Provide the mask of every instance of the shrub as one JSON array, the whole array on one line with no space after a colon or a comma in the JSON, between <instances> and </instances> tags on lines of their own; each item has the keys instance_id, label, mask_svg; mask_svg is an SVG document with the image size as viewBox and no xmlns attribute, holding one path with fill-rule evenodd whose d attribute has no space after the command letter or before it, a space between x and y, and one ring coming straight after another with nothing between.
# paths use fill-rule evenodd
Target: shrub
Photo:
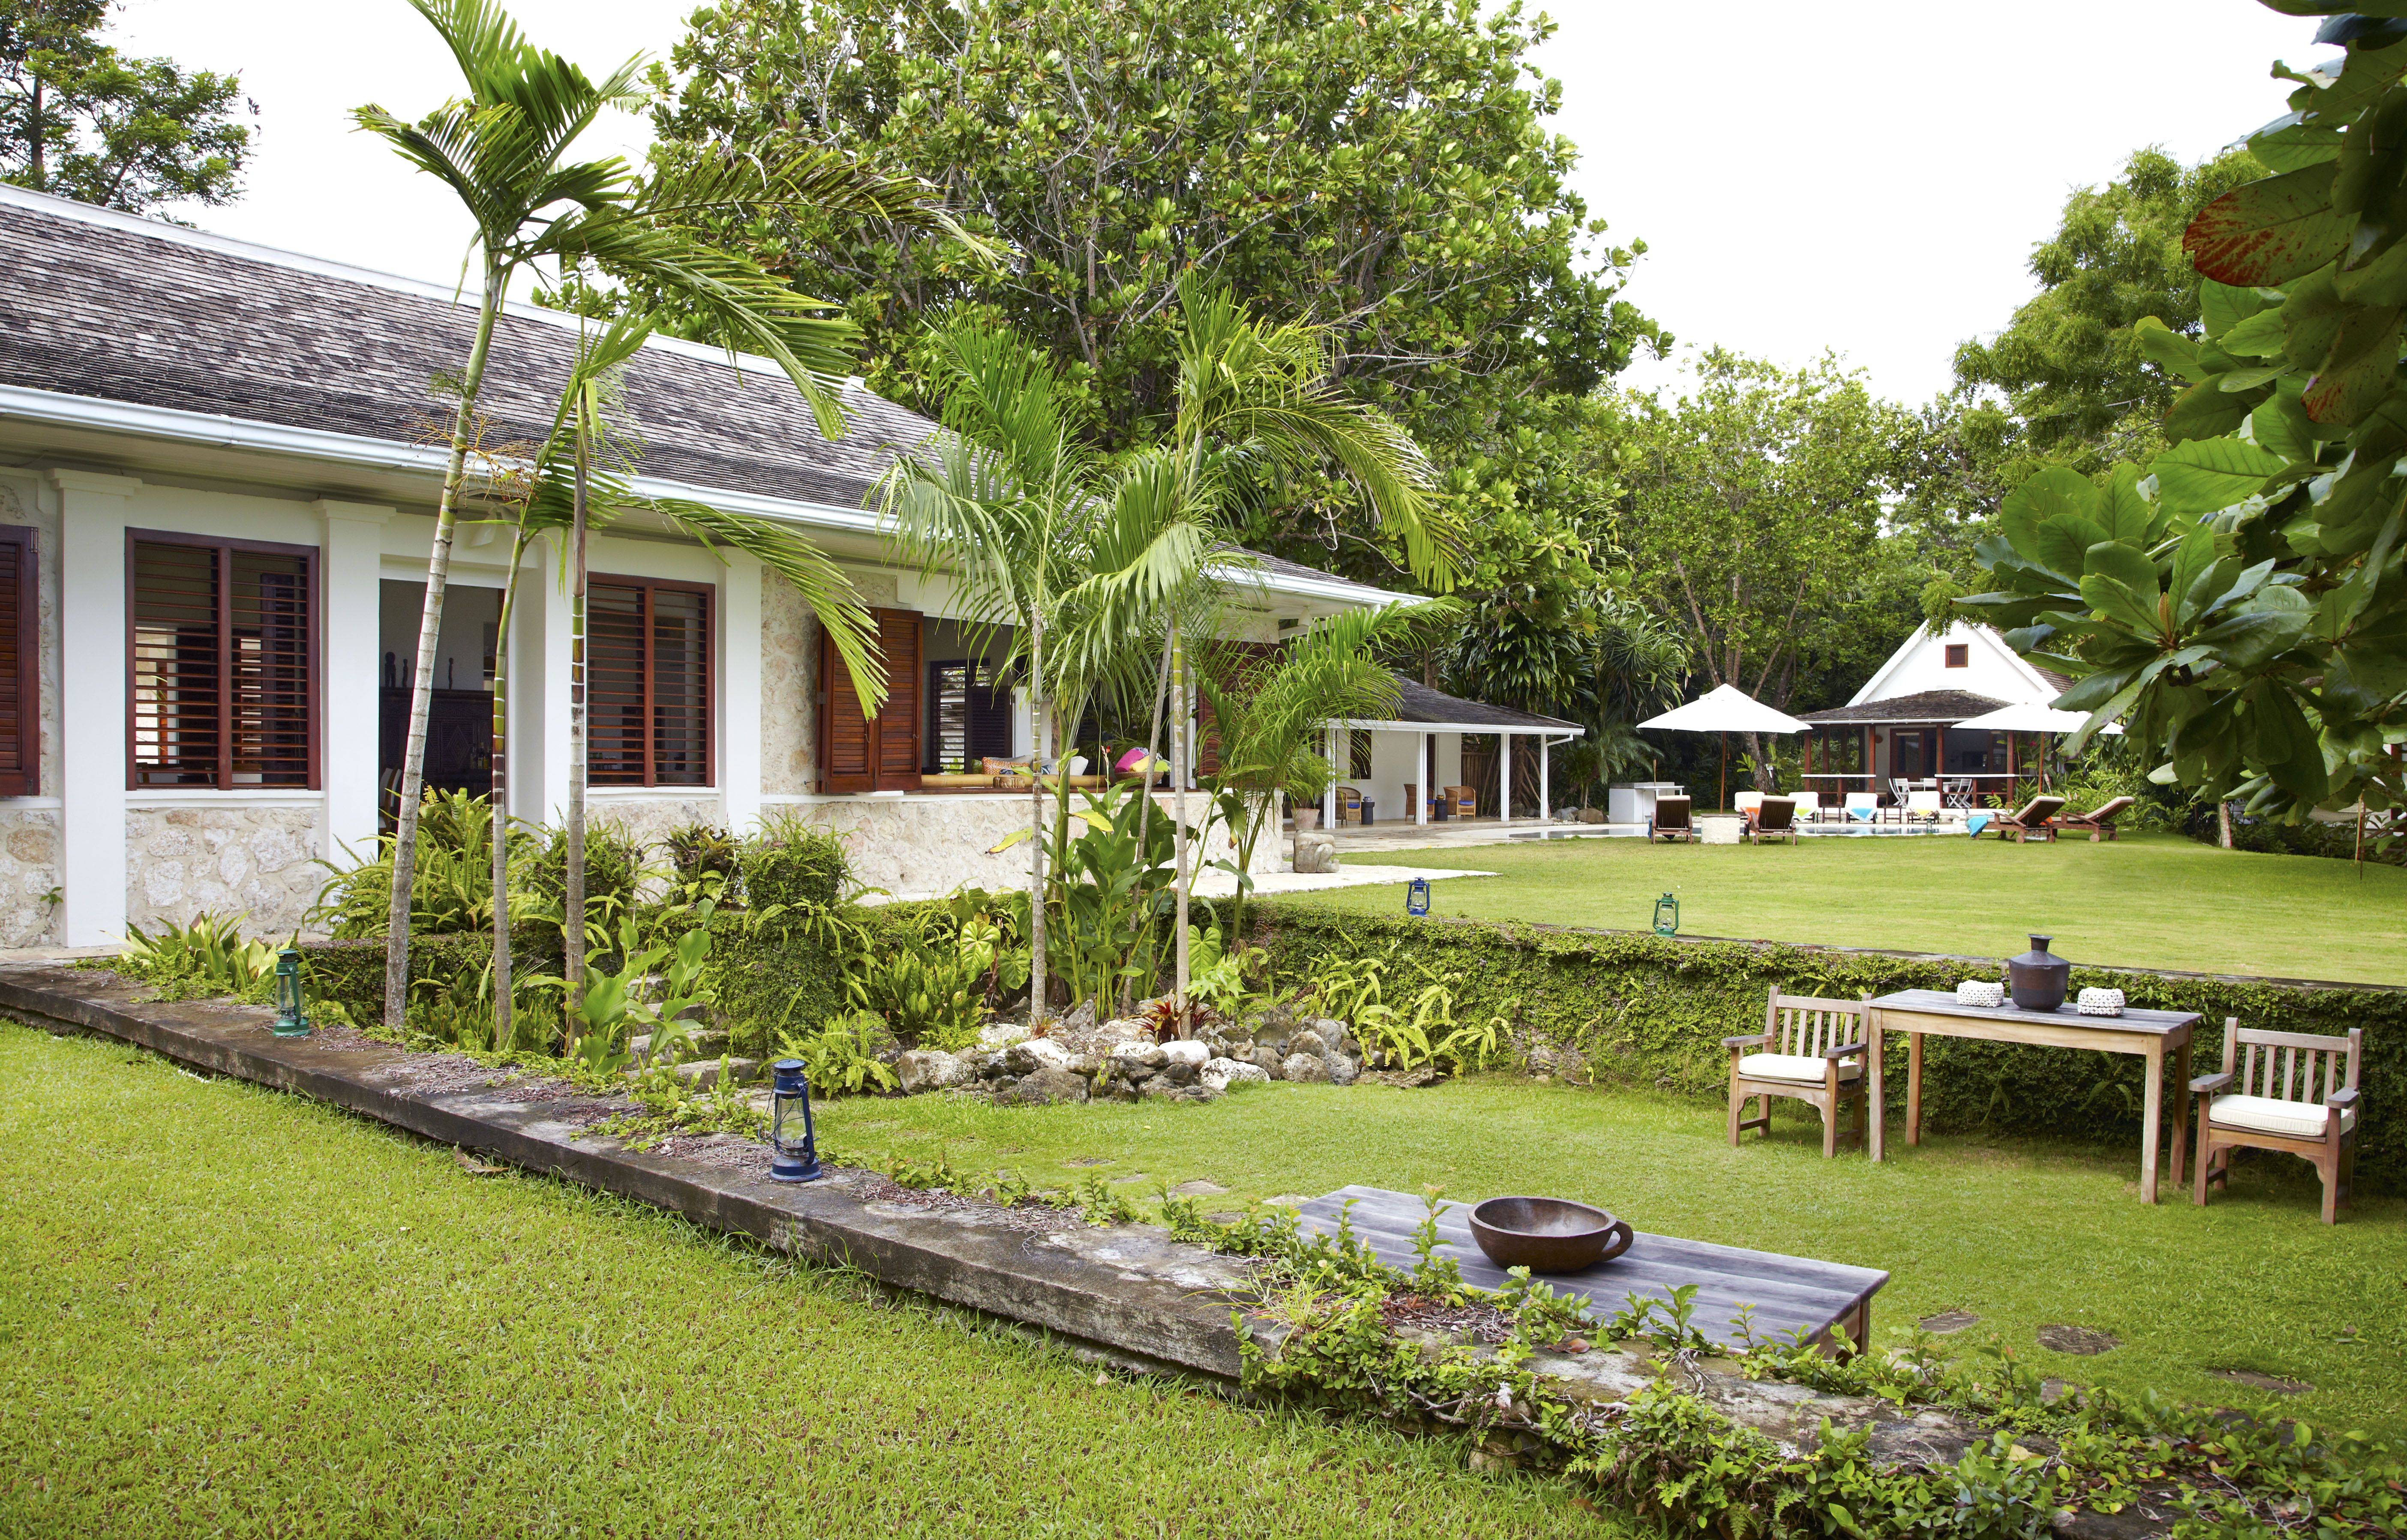
<instances>
[{"instance_id":1,"label":"shrub","mask_svg":"<svg viewBox=\"0 0 2407 1540\"><path fill-rule=\"evenodd\" d=\"M614 822L589 820L585 843L585 895L590 918L608 927L634 905L638 887L648 874L643 845ZM567 839L565 829L548 827L540 833L541 844L530 856L520 882L557 917L564 902Z\"/></svg>"},{"instance_id":2,"label":"shrub","mask_svg":"<svg viewBox=\"0 0 2407 1540\"><path fill-rule=\"evenodd\" d=\"M833 834L787 819L770 822L761 838L745 846L738 858L746 903L757 911L777 906L820 909L832 908L844 895L851 875L842 843Z\"/></svg>"}]
</instances>

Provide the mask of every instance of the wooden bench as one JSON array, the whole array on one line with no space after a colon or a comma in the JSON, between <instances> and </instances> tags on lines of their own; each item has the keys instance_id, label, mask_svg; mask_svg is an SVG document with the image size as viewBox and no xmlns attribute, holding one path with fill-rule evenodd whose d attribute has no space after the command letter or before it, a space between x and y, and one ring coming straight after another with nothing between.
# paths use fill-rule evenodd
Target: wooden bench
<instances>
[{"instance_id":1,"label":"wooden bench","mask_svg":"<svg viewBox=\"0 0 2407 1540\"><path fill-rule=\"evenodd\" d=\"M1691 1322L1718 1346L1744 1347L1737 1326L1742 1305L1754 1306L1748 1328L1759 1339L1810 1341L1834 1352L1838 1331L1859 1348L1868 1340L1873 1295L1889 1280L1885 1271L1640 1233L1621 1256L1577 1274L1537 1276L1558 1292L1586 1296L1602 1320L1625 1308L1630 1293L1669 1303L1673 1288L1695 1283ZM1333 1236L1350 1198L1352 1231L1386 1264L1408 1272L1417 1262L1412 1244L1427 1211L1420 1196L1351 1184L1302 1205L1303 1231ZM1465 1282L1490 1290L1503 1289L1508 1276L1480 1251L1469 1230L1469 1215L1476 1201L1448 1201L1439 1219L1437 1255L1456 1261Z\"/></svg>"}]
</instances>

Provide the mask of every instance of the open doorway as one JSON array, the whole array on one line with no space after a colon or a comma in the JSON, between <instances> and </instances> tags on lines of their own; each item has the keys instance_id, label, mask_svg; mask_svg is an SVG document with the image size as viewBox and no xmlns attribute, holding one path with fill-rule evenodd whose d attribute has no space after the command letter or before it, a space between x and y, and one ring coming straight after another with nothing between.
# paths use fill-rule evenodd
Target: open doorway
<instances>
[{"instance_id":1,"label":"open doorway","mask_svg":"<svg viewBox=\"0 0 2407 1540\"><path fill-rule=\"evenodd\" d=\"M428 788L482 793L490 790L493 672L502 591L454 582L448 587L435 663L423 777ZM424 595L423 583L387 579L380 584L381 676L379 681L379 752L380 805L388 826L393 817L408 720Z\"/></svg>"}]
</instances>

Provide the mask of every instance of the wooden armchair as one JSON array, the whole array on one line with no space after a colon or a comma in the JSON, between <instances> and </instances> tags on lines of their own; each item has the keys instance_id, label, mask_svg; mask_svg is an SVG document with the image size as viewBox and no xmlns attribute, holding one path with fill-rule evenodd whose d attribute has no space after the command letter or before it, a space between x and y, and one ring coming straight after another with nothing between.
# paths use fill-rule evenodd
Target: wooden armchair
<instances>
[{"instance_id":1,"label":"wooden armchair","mask_svg":"<svg viewBox=\"0 0 2407 1540\"><path fill-rule=\"evenodd\" d=\"M1658 798L1648 830L1650 843L1657 839L1687 842L1695 840L1696 832L1691 817L1691 799L1686 796Z\"/></svg>"},{"instance_id":2,"label":"wooden armchair","mask_svg":"<svg viewBox=\"0 0 2407 1540\"><path fill-rule=\"evenodd\" d=\"M1742 839L1760 844L1769 840L1785 840L1795 845L1800 837L1795 822L1796 803L1786 797L1772 796L1763 798L1756 808L1746 812Z\"/></svg>"},{"instance_id":3,"label":"wooden armchair","mask_svg":"<svg viewBox=\"0 0 2407 1540\"><path fill-rule=\"evenodd\" d=\"M1338 822L1343 823L1357 823L1360 822L1362 795L1359 788L1341 783L1333 789Z\"/></svg>"},{"instance_id":4,"label":"wooden armchair","mask_svg":"<svg viewBox=\"0 0 2407 1540\"><path fill-rule=\"evenodd\" d=\"M2065 805L2065 798L2049 795L2033 796L2020 810L2001 815L1989 827L1997 832L2001 839L2010 838L2019 844L2031 837L2039 837L2053 843L2058 835L2054 818Z\"/></svg>"},{"instance_id":5,"label":"wooden armchair","mask_svg":"<svg viewBox=\"0 0 2407 1540\"><path fill-rule=\"evenodd\" d=\"M2344 1037L2241 1029L2236 1018L2227 1018L2222 1071L2192 1080L2188 1091L2197 1106L2198 1135L2194 1202L2204 1205L2211 1183L2228 1181L2232 1151L2244 1147L2296 1154L2315 1166L2323 1183L2322 1222L2332 1225L2339 1205L2349 1201L2359 1113L2358 1082L2362 1053L2362 1028L2352 1028Z\"/></svg>"},{"instance_id":6,"label":"wooden armchair","mask_svg":"<svg viewBox=\"0 0 2407 1540\"><path fill-rule=\"evenodd\" d=\"M2087 832L2092 844L2100 841L2114 842L2117 839L2116 820L2122 813L2134 805L2135 798L2125 795L2114 798L2088 814L2063 817L2057 820L2058 828L2067 832Z\"/></svg>"},{"instance_id":7,"label":"wooden armchair","mask_svg":"<svg viewBox=\"0 0 2407 1540\"><path fill-rule=\"evenodd\" d=\"M1855 1138L1862 1139L1869 1126L1864 1073L1867 1052L1866 1003L1783 995L1775 988L1770 992L1763 1032L1723 1039L1730 1058L1728 1138L1734 1148L1747 1128L1769 1129L1772 1097L1787 1097L1808 1102L1822 1110L1825 1158L1835 1156L1840 1114L1851 1102L1857 1108ZM1761 1097L1760 1116L1745 1117L1745 1101Z\"/></svg>"}]
</instances>

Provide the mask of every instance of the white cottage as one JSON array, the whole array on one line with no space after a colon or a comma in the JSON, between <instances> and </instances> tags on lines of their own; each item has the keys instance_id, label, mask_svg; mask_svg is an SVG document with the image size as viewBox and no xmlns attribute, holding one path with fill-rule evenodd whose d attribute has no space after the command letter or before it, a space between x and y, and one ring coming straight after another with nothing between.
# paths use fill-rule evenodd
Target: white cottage
<instances>
[{"instance_id":1,"label":"white cottage","mask_svg":"<svg viewBox=\"0 0 2407 1540\"><path fill-rule=\"evenodd\" d=\"M1892 781L1956 780L1967 793L1982 798L2003 793L2015 778L2035 769L2033 735L1960 729L1956 725L2009 705L2048 705L2071 684L2067 678L2036 666L2015 652L1993 627L1958 620L1936 633L1925 622L1908 638L1855 694L1846 706L1803 716L1816 729L1805 743L1807 787L1826 791L1890 791Z\"/></svg>"},{"instance_id":2,"label":"white cottage","mask_svg":"<svg viewBox=\"0 0 2407 1540\"><path fill-rule=\"evenodd\" d=\"M0 188L0 947L103 944L133 922L242 912L256 934L295 927L343 847L364 848L399 759L449 412L429 383L464 362L474 316L449 289ZM849 381L842 396L851 431L830 442L774 365L660 338L628 370L627 403L646 443L639 487L791 522L839 561L876 616L890 694L877 720L863 722L811 616L788 586L740 554L724 560L668 529L623 524L592 540L591 787L595 815L648 834L697 818L741 829L781 808L847 834L862 877L900 895L1021 879L1026 855L984 855L1027 804L974 774L979 759L1028 750L1026 701L982 667L949 586L890 562L864 499L890 454L934 425ZM462 533L440 642L427 778L440 787L485 785L493 654L508 539L487 525ZM567 620L552 549L529 556L512 620L512 813L548 819L565 803ZM573 350L577 318L513 303L501 321L483 401L497 440L539 439ZM1395 597L1289 563L1268 563L1238 614L1242 638L1269 642L1304 620Z\"/></svg>"}]
</instances>

